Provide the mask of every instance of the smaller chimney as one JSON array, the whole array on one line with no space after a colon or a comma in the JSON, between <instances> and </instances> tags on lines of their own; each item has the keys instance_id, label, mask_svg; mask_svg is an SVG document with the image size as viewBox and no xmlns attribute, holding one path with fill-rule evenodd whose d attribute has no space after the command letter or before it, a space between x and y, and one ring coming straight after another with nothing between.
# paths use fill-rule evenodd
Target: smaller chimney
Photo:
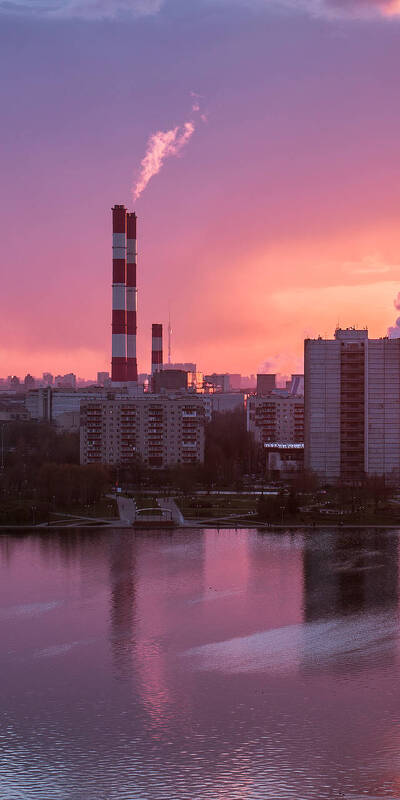
<instances>
[{"instance_id":1,"label":"smaller chimney","mask_svg":"<svg viewBox=\"0 0 400 800\"><path fill-rule=\"evenodd\" d=\"M162 370L163 362L162 324L152 324L152 348L151 371L152 377L156 373Z\"/></svg>"}]
</instances>

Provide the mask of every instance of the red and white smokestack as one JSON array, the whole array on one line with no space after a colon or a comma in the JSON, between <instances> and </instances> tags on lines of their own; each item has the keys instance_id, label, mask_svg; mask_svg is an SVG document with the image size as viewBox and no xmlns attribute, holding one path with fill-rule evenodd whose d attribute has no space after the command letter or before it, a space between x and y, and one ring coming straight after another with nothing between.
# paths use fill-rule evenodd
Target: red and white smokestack
<instances>
[{"instance_id":1,"label":"red and white smokestack","mask_svg":"<svg viewBox=\"0 0 400 800\"><path fill-rule=\"evenodd\" d=\"M161 370L163 365L163 361L162 324L152 324L152 353L151 374L153 375Z\"/></svg>"},{"instance_id":2,"label":"red and white smokestack","mask_svg":"<svg viewBox=\"0 0 400 800\"><path fill-rule=\"evenodd\" d=\"M136 274L137 252L137 243L136 232L137 218L135 213L127 213L127 255L126 278L126 293L125 297L126 307L126 377L128 388L137 388L137 361L136 346L137 324L137 297Z\"/></svg>"},{"instance_id":3,"label":"red and white smokestack","mask_svg":"<svg viewBox=\"0 0 400 800\"><path fill-rule=\"evenodd\" d=\"M126 380L126 322L125 299L126 264L126 208L121 205L115 205L112 210L113 228L113 272L112 295L112 355L111 382L116 385L124 385Z\"/></svg>"}]
</instances>

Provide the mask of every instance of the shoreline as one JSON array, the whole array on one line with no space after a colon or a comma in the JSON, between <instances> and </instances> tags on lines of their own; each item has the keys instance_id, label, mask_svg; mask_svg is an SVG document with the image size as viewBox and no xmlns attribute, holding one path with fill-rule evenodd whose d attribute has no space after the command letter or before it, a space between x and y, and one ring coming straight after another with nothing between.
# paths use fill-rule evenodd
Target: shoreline
<instances>
[{"instance_id":1,"label":"shoreline","mask_svg":"<svg viewBox=\"0 0 400 800\"><path fill-rule=\"evenodd\" d=\"M65 531L93 531L93 532L110 530L111 532L124 530L135 533L139 532L156 533L164 532L173 533L206 529L239 531L244 530L253 530L266 533L283 532L293 533L304 531L313 531L317 533L323 530L358 530L362 529L369 530L400 530L400 524L355 524L357 523L339 525L335 524L281 524L267 525L262 523L258 524L232 524L220 525L209 522L201 525L197 524L172 527L157 526L153 527L145 526L141 527L115 522L115 524L101 524L81 525L77 524L67 525L12 525L0 526L0 535L10 533L47 533Z\"/></svg>"}]
</instances>

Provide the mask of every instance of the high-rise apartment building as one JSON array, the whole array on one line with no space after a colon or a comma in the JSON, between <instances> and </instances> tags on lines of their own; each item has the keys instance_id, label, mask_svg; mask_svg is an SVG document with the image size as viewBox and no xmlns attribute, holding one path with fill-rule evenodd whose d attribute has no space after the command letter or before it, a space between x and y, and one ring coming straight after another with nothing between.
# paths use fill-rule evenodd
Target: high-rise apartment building
<instances>
[{"instance_id":1,"label":"high-rise apartment building","mask_svg":"<svg viewBox=\"0 0 400 800\"><path fill-rule=\"evenodd\" d=\"M206 416L205 405L201 396L163 396L150 395L124 400L105 400L81 405L81 427L80 432L81 464L98 463L121 465L131 463L136 456L140 456L147 465L153 468L163 468L178 464L191 464L202 463L204 459L204 427Z\"/></svg>"},{"instance_id":2,"label":"high-rise apartment building","mask_svg":"<svg viewBox=\"0 0 400 800\"><path fill-rule=\"evenodd\" d=\"M400 339L369 339L367 330L350 329L337 329L333 340L318 339L305 341L305 468L313 471L322 479L331 483L341 480L345 482L360 481L363 477L373 475L398 477L400 473Z\"/></svg>"},{"instance_id":3,"label":"high-rise apartment building","mask_svg":"<svg viewBox=\"0 0 400 800\"><path fill-rule=\"evenodd\" d=\"M256 441L264 445L270 443L291 444L304 443L304 401L302 397L284 396L270 394L266 396L249 396L247 400L247 428L254 436Z\"/></svg>"}]
</instances>

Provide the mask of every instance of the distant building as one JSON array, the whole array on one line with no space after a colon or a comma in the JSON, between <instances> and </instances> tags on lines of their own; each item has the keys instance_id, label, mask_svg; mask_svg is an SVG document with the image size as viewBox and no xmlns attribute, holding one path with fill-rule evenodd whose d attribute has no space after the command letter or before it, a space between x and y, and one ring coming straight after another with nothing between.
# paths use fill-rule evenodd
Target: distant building
<instances>
[{"instance_id":1,"label":"distant building","mask_svg":"<svg viewBox=\"0 0 400 800\"><path fill-rule=\"evenodd\" d=\"M24 380L24 384L25 390L35 389L36 382L32 375L31 376L29 373L25 376Z\"/></svg>"},{"instance_id":2,"label":"distant building","mask_svg":"<svg viewBox=\"0 0 400 800\"><path fill-rule=\"evenodd\" d=\"M257 442L264 444L272 443L285 444L300 444L304 442L304 401L302 397L281 396L272 394L268 396L249 396L247 400L247 428L254 436Z\"/></svg>"},{"instance_id":3,"label":"distant building","mask_svg":"<svg viewBox=\"0 0 400 800\"><path fill-rule=\"evenodd\" d=\"M106 386L107 387L111 385L111 380L110 375L108 371L104 371L102 372L98 372L97 375L97 385L104 387Z\"/></svg>"},{"instance_id":4,"label":"distant building","mask_svg":"<svg viewBox=\"0 0 400 800\"><path fill-rule=\"evenodd\" d=\"M202 393L204 390L204 377L202 372L187 372L188 389L192 391Z\"/></svg>"},{"instance_id":5,"label":"distant building","mask_svg":"<svg viewBox=\"0 0 400 800\"><path fill-rule=\"evenodd\" d=\"M0 422L13 421L22 421L29 420L29 415L24 404L20 399L17 403L15 396L13 398L5 396L0 399Z\"/></svg>"},{"instance_id":6,"label":"distant building","mask_svg":"<svg viewBox=\"0 0 400 800\"><path fill-rule=\"evenodd\" d=\"M257 396L266 396L270 394L276 387L276 374L257 374Z\"/></svg>"},{"instance_id":7,"label":"distant building","mask_svg":"<svg viewBox=\"0 0 400 800\"><path fill-rule=\"evenodd\" d=\"M62 376L60 375L56 376L55 381L55 388L63 388L76 389L76 377L74 373L69 373Z\"/></svg>"},{"instance_id":8,"label":"distant building","mask_svg":"<svg viewBox=\"0 0 400 800\"><path fill-rule=\"evenodd\" d=\"M106 390L95 387L76 391L72 390L47 387L33 390L28 392L24 403L31 419L42 420L49 422L57 422L57 418L66 413L79 413L82 401L89 402L100 399L98 397L106 397Z\"/></svg>"},{"instance_id":9,"label":"distant building","mask_svg":"<svg viewBox=\"0 0 400 800\"><path fill-rule=\"evenodd\" d=\"M313 471L323 480L329 483L340 481L355 482L362 480L364 476L384 476L398 481L400 474L400 339L369 339L367 330L349 329L336 329L334 340L326 340L321 338L305 340L305 468Z\"/></svg>"},{"instance_id":10,"label":"distant building","mask_svg":"<svg viewBox=\"0 0 400 800\"><path fill-rule=\"evenodd\" d=\"M177 464L186 465L202 463L204 459L204 441L205 407L202 396L158 396L149 394L130 400L106 400L88 404L82 404L80 435L82 464L101 463L112 465L129 464L138 456L151 468L163 468Z\"/></svg>"},{"instance_id":11,"label":"distant building","mask_svg":"<svg viewBox=\"0 0 400 800\"><path fill-rule=\"evenodd\" d=\"M245 390L250 391L255 389L256 387L256 379L255 375L252 375L248 376L242 376L241 379L241 389L247 391Z\"/></svg>"},{"instance_id":12,"label":"distant building","mask_svg":"<svg viewBox=\"0 0 400 800\"><path fill-rule=\"evenodd\" d=\"M181 363L169 363L163 364L162 369L165 370L178 370L187 372L196 373L197 369L196 363L190 362L183 362Z\"/></svg>"},{"instance_id":13,"label":"distant building","mask_svg":"<svg viewBox=\"0 0 400 800\"><path fill-rule=\"evenodd\" d=\"M271 442L264 444L264 448L266 456L266 471L268 479L273 480L286 480L304 469L304 443L291 443Z\"/></svg>"},{"instance_id":14,"label":"distant building","mask_svg":"<svg viewBox=\"0 0 400 800\"><path fill-rule=\"evenodd\" d=\"M235 392L224 393L222 392L216 392L216 393L209 395L211 404L212 412L214 413L231 411L239 409L244 410L245 397L243 393Z\"/></svg>"},{"instance_id":15,"label":"distant building","mask_svg":"<svg viewBox=\"0 0 400 800\"><path fill-rule=\"evenodd\" d=\"M287 381L287 387L291 394L297 396L304 396L304 374L292 374L290 381Z\"/></svg>"},{"instance_id":16,"label":"distant building","mask_svg":"<svg viewBox=\"0 0 400 800\"><path fill-rule=\"evenodd\" d=\"M214 374L204 375L204 385L213 391L230 392L230 377L228 373L223 374L219 374L213 373Z\"/></svg>"},{"instance_id":17,"label":"distant building","mask_svg":"<svg viewBox=\"0 0 400 800\"><path fill-rule=\"evenodd\" d=\"M182 370L162 370L154 373L152 377L152 389L155 394L166 392L168 393L181 390L186 390L188 387L188 373Z\"/></svg>"},{"instance_id":18,"label":"distant building","mask_svg":"<svg viewBox=\"0 0 400 800\"><path fill-rule=\"evenodd\" d=\"M54 379L52 374L48 372L44 372L42 376L42 382L44 386L52 386L53 384Z\"/></svg>"},{"instance_id":19,"label":"distant building","mask_svg":"<svg viewBox=\"0 0 400 800\"><path fill-rule=\"evenodd\" d=\"M55 417L54 421L58 428L66 432L78 431L80 427L80 410L78 411L66 411L59 414Z\"/></svg>"}]
</instances>

